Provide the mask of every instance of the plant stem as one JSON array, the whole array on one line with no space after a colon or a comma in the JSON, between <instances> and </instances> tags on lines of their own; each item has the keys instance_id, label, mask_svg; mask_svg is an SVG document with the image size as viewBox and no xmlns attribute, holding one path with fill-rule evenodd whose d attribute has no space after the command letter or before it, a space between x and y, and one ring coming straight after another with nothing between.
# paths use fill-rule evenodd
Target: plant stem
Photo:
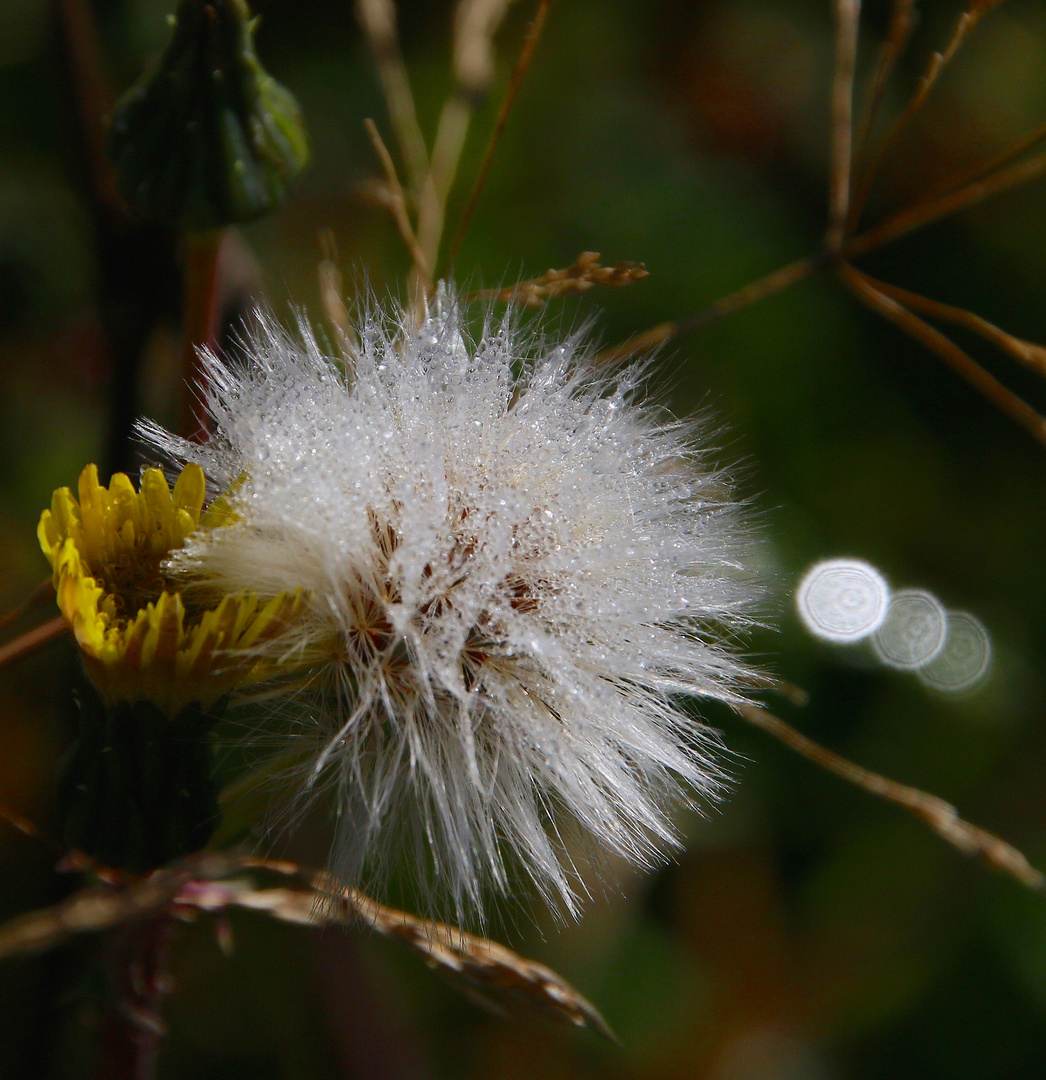
<instances>
[{"instance_id":1,"label":"plant stem","mask_svg":"<svg viewBox=\"0 0 1046 1080\"><path fill-rule=\"evenodd\" d=\"M184 235L184 285L182 379L178 429L182 434L197 441L202 441L207 434L193 407L196 391L201 384L200 349L212 350L217 346L220 312L220 259L225 230L218 229Z\"/></svg>"},{"instance_id":2,"label":"plant stem","mask_svg":"<svg viewBox=\"0 0 1046 1080\"><path fill-rule=\"evenodd\" d=\"M1029 888L1040 891L1044 888L1044 876L1033 867L1019 850L986 830L962 819L955 807L938 797L880 775L854 763L815 742L776 716L754 705L743 705L739 711L744 720L775 738L813 763L837 775L867 792L903 808L930 827L937 835L965 854L977 857L996 869L1011 876Z\"/></svg>"},{"instance_id":3,"label":"plant stem","mask_svg":"<svg viewBox=\"0 0 1046 1080\"><path fill-rule=\"evenodd\" d=\"M0 667L25 656L65 633L70 627L63 616L57 616L0 647Z\"/></svg>"},{"instance_id":4,"label":"plant stem","mask_svg":"<svg viewBox=\"0 0 1046 1080\"><path fill-rule=\"evenodd\" d=\"M680 335L709 325L730 314L757 301L781 291L803 280L834 261L834 257L829 251L799 259L724 297L704 309L684 318L659 324L630 338L622 344L603 351L596 358L597 363L617 362L650 350Z\"/></svg>"},{"instance_id":5,"label":"plant stem","mask_svg":"<svg viewBox=\"0 0 1046 1080\"><path fill-rule=\"evenodd\" d=\"M109 942L110 975L116 999L111 1004L103 1032L101 1055L96 1074L99 1080L154 1080L164 1027L160 1015L161 1004L170 987L167 965L172 924L170 916L166 911L142 923L136 923L114 932Z\"/></svg>"},{"instance_id":6,"label":"plant stem","mask_svg":"<svg viewBox=\"0 0 1046 1080\"><path fill-rule=\"evenodd\" d=\"M509 116L526 74L530 67L549 12L555 0L540 0L537 11L526 33L521 51L511 75L509 84L500 105L495 125L487 145L481 165L460 220L450 245L448 259L451 266L455 264L463 241L488 175L496 151L507 124Z\"/></svg>"},{"instance_id":7,"label":"plant stem","mask_svg":"<svg viewBox=\"0 0 1046 1080\"><path fill-rule=\"evenodd\" d=\"M829 184L829 223L825 242L827 249L838 252L843 243L850 204L853 133L853 96L861 0L836 0L836 46L835 65L831 94L832 126L830 179Z\"/></svg>"}]
</instances>

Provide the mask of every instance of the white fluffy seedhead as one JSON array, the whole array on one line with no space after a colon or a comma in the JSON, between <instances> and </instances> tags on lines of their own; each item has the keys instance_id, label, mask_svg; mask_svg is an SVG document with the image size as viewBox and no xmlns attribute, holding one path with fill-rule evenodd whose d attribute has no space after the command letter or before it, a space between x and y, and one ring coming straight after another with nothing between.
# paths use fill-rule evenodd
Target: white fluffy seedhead
<instances>
[{"instance_id":1,"label":"white fluffy seedhead","mask_svg":"<svg viewBox=\"0 0 1046 1080\"><path fill-rule=\"evenodd\" d=\"M589 847L649 865L676 841L669 810L674 800L714 795L722 776L713 760L714 738L682 705L690 696L736 701L753 674L729 650L727 640L748 623L753 591L743 567L748 542L724 476L701 463L698 430L635 402L638 369L613 377L592 369L575 338L552 347L521 336L511 315L469 342L455 304L442 295L419 330L372 307L362 320L359 345L347 365L324 356L305 326L292 338L264 314L242 355L234 363L204 358L213 437L197 446L144 424L144 436L175 459L197 461L228 498L237 521L196 535L172 561L172 572L221 592L307 590L309 615L270 649L308 664L309 676L297 691L298 733L312 749L301 792L337 787L338 819L332 869L346 881L372 887L389 866L407 859L424 898L450 897L460 918L480 911L485 890L508 893L513 869L522 868L550 902L575 912L581 886L563 836L585 835Z\"/></svg>"}]
</instances>

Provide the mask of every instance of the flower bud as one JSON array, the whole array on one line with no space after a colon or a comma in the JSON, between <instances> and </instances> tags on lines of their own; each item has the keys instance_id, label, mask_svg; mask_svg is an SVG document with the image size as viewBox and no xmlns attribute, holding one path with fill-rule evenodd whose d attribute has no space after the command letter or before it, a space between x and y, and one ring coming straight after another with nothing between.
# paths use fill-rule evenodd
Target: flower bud
<instances>
[{"instance_id":1,"label":"flower bud","mask_svg":"<svg viewBox=\"0 0 1046 1080\"><path fill-rule=\"evenodd\" d=\"M288 184L308 159L307 139L300 111L292 94L263 70L252 44L255 23L244 0L181 0L174 22L174 34L159 62L118 102L112 117L108 146L122 194L141 216L189 230L201 230L252 220L275 208L283 199Z\"/></svg>"}]
</instances>

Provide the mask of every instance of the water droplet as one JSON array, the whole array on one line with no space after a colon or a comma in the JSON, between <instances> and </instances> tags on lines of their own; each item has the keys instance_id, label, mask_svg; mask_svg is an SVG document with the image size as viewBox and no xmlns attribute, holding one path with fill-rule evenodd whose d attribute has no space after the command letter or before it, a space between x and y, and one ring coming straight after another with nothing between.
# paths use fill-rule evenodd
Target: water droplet
<instances>
[{"instance_id":1,"label":"water droplet","mask_svg":"<svg viewBox=\"0 0 1046 1080\"><path fill-rule=\"evenodd\" d=\"M877 570L863 560L840 558L818 562L805 574L798 587L796 601L799 614L809 632L820 639L838 643L852 643L867 637L878 629L886 615L889 599L889 587Z\"/></svg>"},{"instance_id":2,"label":"water droplet","mask_svg":"<svg viewBox=\"0 0 1046 1080\"><path fill-rule=\"evenodd\" d=\"M989 635L981 623L973 616L964 612L948 612L944 646L934 659L919 670L919 677L932 688L949 693L958 693L971 689L984 678L990 665L991 647Z\"/></svg>"},{"instance_id":3,"label":"water droplet","mask_svg":"<svg viewBox=\"0 0 1046 1080\"><path fill-rule=\"evenodd\" d=\"M888 666L903 669L919 668L931 661L940 653L945 643L947 618L944 608L932 594L916 590L903 590L894 594L890 601L885 619L873 638L873 648L879 660Z\"/></svg>"}]
</instances>

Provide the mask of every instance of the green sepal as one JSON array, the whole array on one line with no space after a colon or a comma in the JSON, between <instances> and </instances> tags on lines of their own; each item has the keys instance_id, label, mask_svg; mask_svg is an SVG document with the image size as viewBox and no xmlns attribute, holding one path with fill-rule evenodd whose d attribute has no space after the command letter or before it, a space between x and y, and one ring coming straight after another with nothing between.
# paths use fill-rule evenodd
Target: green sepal
<instances>
[{"instance_id":1,"label":"green sepal","mask_svg":"<svg viewBox=\"0 0 1046 1080\"><path fill-rule=\"evenodd\" d=\"M220 822L211 730L219 715L214 708L205 713L192 704L171 718L150 702L106 704L87 686L79 693L79 735L59 766L58 799L67 844L108 866L134 872L146 872L203 849Z\"/></svg>"},{"instance_id":2,"label":"green sepal","mask_svg":"<svg viewBox=\"0 0 1046 1080\"><path fill-rule=\"evenodd\" d=\"M288 184L308 160L308 142L300 110L292 94L264 71L255 54L253 40L255 23L244 0L180 0L173 35L159 62L118 102L111 119L108 148L116 169L118 187L129 203L142 217L188 230L204 230L252 220L272 210L283 200Z\"/></svg>"}]
</instances>

